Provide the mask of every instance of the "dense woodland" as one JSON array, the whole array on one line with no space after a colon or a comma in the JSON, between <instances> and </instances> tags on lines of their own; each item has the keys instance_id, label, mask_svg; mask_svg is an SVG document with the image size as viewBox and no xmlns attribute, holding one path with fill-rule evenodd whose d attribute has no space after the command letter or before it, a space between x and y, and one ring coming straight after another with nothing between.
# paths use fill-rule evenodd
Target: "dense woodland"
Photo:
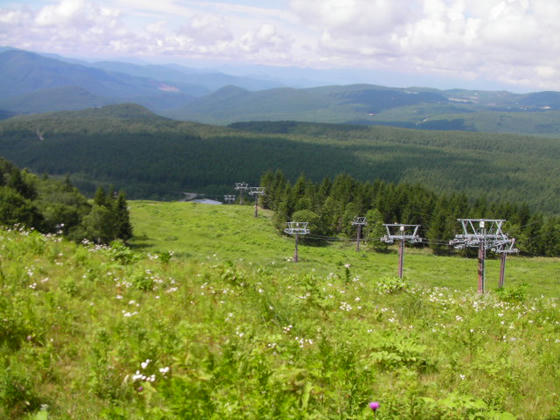
<instances>
[{"instance_id":1,"label":"dense woodland","mask_svg":"<svg viewBox=\"0 0 560 420\"><path fill-rule=\"evenodd\" d=\"M486 218L505 219L504 232L517 240L516 245L524 255L560 256L560 216L545 216L541 213L531 211L527 204L491 201L483 196L471 200L465 193L437 194L418 184L394 184L378 180L374 182L361 182L346 174L337 175L334 179L326 178L317 184L302 175L292 185L281 171L269 171L261 178L261 185L265 187L267 193L262 199L262 205L275 211L274 221L278 230L282 231L287 221L308 221L311 233L306 239L308 243L320 244L330 240L338 240L342 237L352 238L356 236L356 227L351 224L355 216L366 216L368 223L363 232L375 250L382 251L388 246L378 240L386 233L382 223L421 224L420 234L425 240L424 244L430 247L436 253L444 255L453 251L447 244L459 231L458 218Z\"/></svg>"},{"instance_id":2,"label":"dense woodland","mask_svg":"<svg viewBox=\"0 0 560 420\"><path fill-rule=\"evenodd\" d=\"M221 200L223 193L230 193L234 182L244 181L257 185L262 174L271 169L280 171L267 174L260 183L269 191L263 205L276 211L279 225L301 211L314 212L307 218L314 223L314 234L321 236L350 234L352 217L362 215L373 221L422 224L422 235L436 252L448 252L447 242L457 232L456 218L475 217L507 219L506 232L517 239L521 251L529 255L559 255L559 237L560 145L556 139L461 132L430 132L392 128L289 122L261 122L239 123L227 128L175 121L159 117L140 106L128 104L76 112L66 112L13 118L0 123L0 152L13 161L36 172L71 177L72 183L90 196L103 184L126 190L131 198L180 199L183 191L206 192ZM64 223L66 234L108 241L116 227L99 235L101 222L118 202L104 199L99 193L91 210L84 198ZM44 188L41 179L34 177L36 189ZM28 224L42 226L28 213ZM46 229L53 229L47 222L56 219L43 216ZM26 201L31 199L24 191L16 190Z\"/></svg>"},{"instance_id":3,"label":"dense woodland","mask_svg":"<svg viewBox=\"0 0 560 420\"><path fill-rule=\"evenodd\" d=\"M27 171L22 170L0 157L0 224L10 227L19 226L28 229L32 228L41 232L61 234L75 241L87 239L97 243L108 243L117 239L125 241L133 236L124 192L117 193L113 191L106 192L102 187L98 188L92 204L67 180L59 181L44 176L39 177Z\"/></svg>"},{"instance_id":4,"label":"dense woodland","mask_svg":"<svg viewBox=\"0 0 560 420\"><path fill-rule=\"evenodd\" d=\"M490 201L527 202L531 208L554 214L560 213L558 197L560 193L560 144L557 139L478 133L409 130L390 127L370 127L346 125L287 122L259 122L234 124L230 128L175 121L159 117L136 105L119 105L77 112L64 112L14 118L0 122L0 154L22 167L27 167L36 173L62 176L71 175L72 184L91 196L100 184L126 190L128 198L161 199L181 199L183 191L207 193L221 198L222 194L229 193L234 182L246 181L256 186L262 173L270 169L281 169L293 184L301 173L314 182L346 172L358 180L372 182L377 179L395 183L419 183L438 193L465 193L470 196L487 195Z\"/></svg>"}]
</instances>

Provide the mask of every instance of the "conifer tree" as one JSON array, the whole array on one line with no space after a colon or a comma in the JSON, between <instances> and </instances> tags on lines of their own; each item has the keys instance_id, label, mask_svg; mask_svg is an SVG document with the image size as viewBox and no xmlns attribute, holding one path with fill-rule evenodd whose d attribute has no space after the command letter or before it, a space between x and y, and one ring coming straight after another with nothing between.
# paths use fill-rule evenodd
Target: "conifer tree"
<instances>
[{"instance_id":1,"label":"conifer tree","mask_svg":"<svg viewBox=\"0 0 560 420\"><path fill-rule=\"evenodd\" d=\"M436 255L440 255L449 253L448 241L453 238L453 232L451 228L451 223L448 216L449 215L449 211L444 202L440 202L436 208L433 217L432 216L429 228L427 232L427 237L430 247Z\"/></svg>"},{"instance_id":2,"label":"conifer tree","mask_svg":"<svg viewBox=\"0 0 560 420\"><path fill-rule=\"evenodd\" d=\"M125 196L124 192L121 191L118 196L115 204L116 230L116 237L126 242L126 241L132 237L133 233L132 226L130 220L129 213Z\"/></svg>"},{"instance_id":3,"label":"conifer tree","mask_svg":"<svg viewBox=\"0 0 560 420\"><path fill-rule=\"evenodd\" d=\"M372 209L367 212L366 216L367 224L365 228L365 232L367 241L369 246L374 250L378 252L385 252L388 247L387 243L381 241L380 238L386 234L386 230L383 224L384 224L383 217L381 213L378 209Z\"/></svg>"},{"instance_id":4,"label":"conifer tree","mask_svg":"<svg viewBox=\"0 0 560 420\"><path fill-rule=\"evenodd\" d=\"M99 186L96 191L94 197L94 203L99 206L103 206L107 207L108 203L108 198L103 187Z\"/></svg>"}]
</instances>

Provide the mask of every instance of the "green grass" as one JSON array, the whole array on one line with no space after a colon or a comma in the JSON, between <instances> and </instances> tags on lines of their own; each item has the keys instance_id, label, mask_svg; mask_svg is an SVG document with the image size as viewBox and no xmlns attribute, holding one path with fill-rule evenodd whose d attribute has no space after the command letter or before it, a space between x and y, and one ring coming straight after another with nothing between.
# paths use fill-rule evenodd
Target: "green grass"
<instances>
[{"instance_id":1,"label":"green grass","mask_svg":"<svg viewBox=\"0 0 560 420\"><path fill-rule=\"evenodd\" d=\"M560 417L560 315L558 311L558 260L512 258L508 267L508 286L503 294L490 292L480 297L475 291L476 261L455 257L443 258L407 249L404 282L395 277L396 254L356 253L348 243L325 247L300 246L301 263L288 262L294 242L273 232L268 212L254 219L251 207L194 205L186 203L129 202L136 235L133 251L115 243L112 247L84 246L32 232L0 230L0 418L49 419L362 419L373 418L367 402L380 401L376 419L552 419ZM490 260L488 278L495 278L496 262ZM534 290L536 285L543 289L544 297ZM529 291L518 284L528 281Z\"/></svg>"},{"instance_id":2,"label":"green grass","mask_svg":"<svg viewBox=\"0 0 560 420\"><path fill-rule=\"evenodd\" d=\"M272 226L270 211L260 210L258 219L253 217L254 207L237 205L213 206L181 202L168 203L148 201L130 201L131 220L135 228L136 237L131 243L134 248L144 248L162 252L172 250L179 256L187 256L202 261L208 260L219 262L230 261L245 265L262 265L275 272L296 273L312 272L321 275L332 273L342 273L344 264L350 264L352 273L364 279L375 279L385 276L396 276L398 268L397 249L390 249L388 253L375 253L362 246L360 252L356 252L354 243L350 239L332 243L327 246L320 246L316 243L299 244L299 263L295 264L291 261L294 253L294 240L290 237L279 235ZM416 284L429 287L448 287L471 292L477 288L477 259L472 258L435 256L427 249L405 248L404 276ZM556 296L560 285L560 258L528 258L509 255L506 265L506 284L516 286L526 283L530 284L529 292L533 295ZM497 288L500 264L499 260L491 255L486 264L487 288Z\"/></svg>"}]
</instances>

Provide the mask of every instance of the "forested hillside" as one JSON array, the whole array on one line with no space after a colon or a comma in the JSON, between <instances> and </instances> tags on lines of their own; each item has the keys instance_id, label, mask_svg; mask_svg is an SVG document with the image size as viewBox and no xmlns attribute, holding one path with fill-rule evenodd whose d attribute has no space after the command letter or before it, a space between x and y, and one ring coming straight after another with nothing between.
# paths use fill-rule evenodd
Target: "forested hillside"
<instances>
[{"instance_id":1,"label":"forested hillside","mask_svg":"<svg viewBox=\"0 0 560 420\"><path fill-rule=\"evenodd\" d=\"M278 81L256 79L250 76L233 76L214 71L202 71L175 65L138 65L122 62L102 62L94 63L69 61L57 56L46 56L21 50L6 48L0 51L0 119L6 113L25 114L65 110L76 110L97 106L127 102L140 104L161 115L181 120L223 125L239 121L278 121L287 120L368 125L384 125L425 130L452 130L503 133L518 133L556 137L560 137L560 92L547 91L519 94L503 91L487 91L458 89L444 90L421 87L396 88L369 84L331 85L308 88L295 88L301 85L293 81L286 86Z\"/></svg>"},{"instance_id":2,"label":"forested hillside","mask_svg":"<svg viewBox=\"0 0 560 420\"><path fill-rule=\"evenodd\" d=\"M506 202L490 202L483 197L469 199L464 193L436 194L418 184L389 184L382 181L360 182L347 175L341 174L332 179L326 178L320 183L315 183L302 176L292 185L286 179L281 171L269 171L260 179L267 192L260 201L262 205L275 211L274 223L279 232L283 232L287 221L309 222L310 235L303 239L309 243L320 244L343 237L355 238L357 228L351 224L356 216L367 216L367 225L362 233L372 248L378 251L387 250L387 245L379 240L386 233L383 223L420 224L418 235L423 238L422 246L428 246L437 254L448 254L452 252L449 242L460 231L457 218L486 218L505 219L504 232L510 237L516 238L516 245L523 254L532 255L560 256L560 216L547 217L531 211L526 204Z\"/></svg>"},{"instance_id":3,"label":"forested hillside","mask_svg":"<svg viewBox=\"0 0 560 420\"><path fill-rule=\"evenodd\" d=\"M0 157L0 224L9 228L34 229L44 233L59 234L76 241L87 239L99 243L108 243L117 239L126 240L132 237L132 228L129 221L129 215L124 193L109 192L108 195L101 187L97 191L92 205L68 180L56 181L45 176L39 177L27 171L23 171Z\"/></svg>"},{"instance_id":4,"label":"forested hillside","mask_svg":"<svg viewBox=\"0 0 560 420\"><path fill-rule=\"evenodd\" d=\"M560 143L553 139L507 135L457 132L431 132L392 128L286 122L268 123L239 123L228 128L175 121L160 117L137 105L119 105L74 112L64 112L13 118L0 122L0 154L20 165L36 172L63 176L70 175L73 183L91 195L100 183L126 190L129 198L156 198L179 199L185 190L218 194L229 193L234 182L243 181L256 185L264 171L280 169L292 183L302 174L315 182L344 172L359 180L418 183L437 192L464 192L471 196L487 195L489 200L524 201L534 208L552 212L558 212L560 187Z\"/></svg>"},{"instance_id":5,"label":"forested hillside","mask_svg":"<svg viewBox=\"0 0 560 420\"><path fill-rule=\"evenodd\" d=\"M252 92L232 86L226 87L173 109L164 110L163 115L182 120L189 120L215 124L226 124L238 121L270 121L293 120L303 122L344 123L367 125L382 125L425 130L452 130L501 133L536 134L558 137L560 133L559 114L560 94L556 92L542 92L520 95L504 92L495 92L456 90L443 90L420 88L393 88L371 85L348 85L344 86L327 86L305 89L282 88Z\"/></svg>"}]
</instances>

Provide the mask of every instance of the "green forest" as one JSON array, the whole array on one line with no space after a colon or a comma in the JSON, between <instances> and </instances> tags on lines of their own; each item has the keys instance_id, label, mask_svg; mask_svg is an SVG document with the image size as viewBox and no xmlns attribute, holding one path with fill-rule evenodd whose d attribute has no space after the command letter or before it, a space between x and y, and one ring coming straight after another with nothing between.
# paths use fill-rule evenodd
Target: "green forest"
<instances>
[{"instance_id":1,"label":"green forest","mask_svg":"<svg viewBox=\"0 0 560 420\"><path fill-rule=\"evenodd\" d=\"M25 230L34 229L44 233L62 235L77 242L86 240L105 244L118 239L125 241L132 237L132 227L130 223L128 210L124 192L117 193L113 190L106 193L102 187L98 188L92 204L67 180L61 181L50 179L46 176L39 177L27 171L23 171L4 159L0 158L0 224Z\"/></svg>"},{"instance_id":2,"label":"green forest","mask_svg":"<svg viewBox=\"0 0 560 420\"><path fill-rule=\"evenodd\" d=\"M288 221L309 221L310 235L305 238L307 242L318 244L333 240L340 240L340 236L349 238L356 237L356 227L351 224L355 216L366 216L368 224L363 233L377 251L387 251L387 245L379 240L385 233L384 223L421 224L419 234L424 240L422 246L428 245L436 254L449 254L452 250L448 244L459 231L458 218L478 218L505 219L504 232L517 240L516 245L524 255L560 256L560 216L545 216L541 213L531 211L528 205L502 201L488 201L485 197L469 198L465 193L437 194L418 184L393 184L378 180L372 183L359 181L346 174L341 174L332 179L326 178L320 183L315 183L301 175L292 186L281 171L269 171L262 176L261 185L265 187L266 193L261 200L262 205L275 211L274 223L281 233Z\"/></svg>"},{"instance_id":3,"label":"green forest","mask_svg":"<svg viewBox=\"0 0 560 420\"><path fill-rule=\"evenodd\" d=\"M137 105L119 105L74 112L63 112L13 118L0 122L0 154L19 165L40 174L45 173L63 178L69 174L73 185L91 196L100 184L126 190L128 198L165 199L180 199L185 191L206 193L219 198L230 192L234 182L245 181L255 186L265 171L280 169L293 184L301 174L315 182L344 172L363 182L379 180L395 183L418 183L438 193L464 193L472 197L487 196L489 201L527 202L530 208L553 214L560 210L557 198L560 191L560 143L555 139L501 134L414 130L381 126L371 127L348 125L283 122L238 123L223 127L176 121L160 117Z\"/></svg>"}]
</instances>

